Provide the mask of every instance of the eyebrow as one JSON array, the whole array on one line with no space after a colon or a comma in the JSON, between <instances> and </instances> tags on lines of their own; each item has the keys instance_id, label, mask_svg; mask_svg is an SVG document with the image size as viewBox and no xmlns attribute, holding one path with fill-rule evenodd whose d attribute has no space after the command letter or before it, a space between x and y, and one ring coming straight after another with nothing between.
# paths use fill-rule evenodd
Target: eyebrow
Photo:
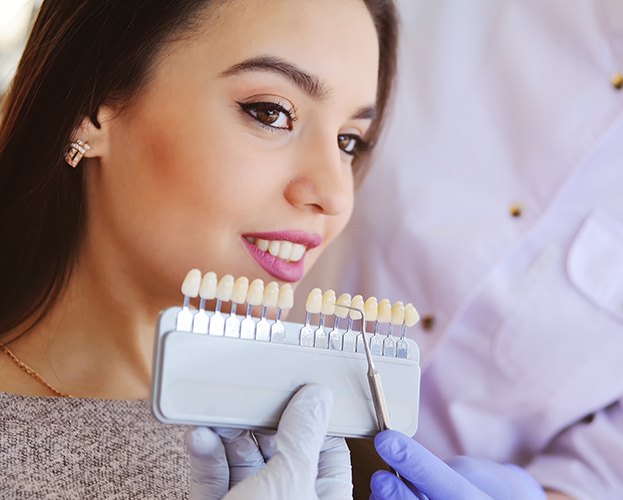
<instances>
[{"instance_id":1,"label":"eyebrow","mask_svg":"<svg viewBox=\"0 0 623 500\"><path fill-rule=\"evenodd\" d=\"M311 97L319 101L326 100L332 91L318 77L307 72L297 66L277 57L271 56L260 56L247 59L230 67L221 73L221 76L231 76L246 72L257 71L262 71L275 73L284 77L289 80ZM374 106L367 106L359 109L352 117L356 119L373 119L376 115L376 110Z\"/></svg>"}]
</instances>

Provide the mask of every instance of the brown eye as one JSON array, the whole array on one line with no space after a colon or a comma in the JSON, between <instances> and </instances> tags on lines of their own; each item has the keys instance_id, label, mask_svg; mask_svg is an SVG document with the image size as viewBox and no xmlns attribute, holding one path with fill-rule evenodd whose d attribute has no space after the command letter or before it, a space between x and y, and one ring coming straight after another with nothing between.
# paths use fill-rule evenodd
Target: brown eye
<instances>
[{"instance_id":1,"label":"brown eye","mask_svg":"<svg viewBox=\"0 0 623 500\"><path fill-rule=\"evenodd\" d=\"M272 128L276 129L291 130L294 119L293 113L287 110L282 106L276 103L268 102L253 102L251 103L238 103L241 108L244 112L263 125Z\"/></svg>"},{"instance_id":2,"label":"brown eye","mask_svg":"<svg viewBox=\"0 0 623 500\"><path fill-rule=\"evenodd\" d=\"M341 150L350 155L355 155L357 147L360 140L358 136L347 134L339 134L337 140L338 146Z\"/></svg>"},{"instance_id":3,"label":"brown eye","mask_svg":"<svg viewBox=\"0 0 623 500\"><path fill-rule=\"evenodd\" d=\"M274 123L278 120L280 116L280 112L270 109L262 110L256 112L256 118L262 122L269 125Z\"/></svg>"}]
</instances>

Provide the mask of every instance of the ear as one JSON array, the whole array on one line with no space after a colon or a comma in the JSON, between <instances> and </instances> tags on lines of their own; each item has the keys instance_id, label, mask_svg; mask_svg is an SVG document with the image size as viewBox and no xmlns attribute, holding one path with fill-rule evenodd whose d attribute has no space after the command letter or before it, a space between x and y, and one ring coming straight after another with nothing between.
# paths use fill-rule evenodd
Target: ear
<instances>
[{"instance_id":1,"label":"ear","mask_svg":"<svg viewBox=\"0 0 623 500\"><path fill-rule=\"evenodd\" d=\"M110 123L113 118L113 113L112 109L106 106L101 106L98 110L96 118L98 124L94 124L90 117L84 117L81 123L74 131L72 135L72 142L79 139L89 144L90 148L83 156L87 158L95 158L107 155L109 150Z\"/></svg>"}]
</instances>

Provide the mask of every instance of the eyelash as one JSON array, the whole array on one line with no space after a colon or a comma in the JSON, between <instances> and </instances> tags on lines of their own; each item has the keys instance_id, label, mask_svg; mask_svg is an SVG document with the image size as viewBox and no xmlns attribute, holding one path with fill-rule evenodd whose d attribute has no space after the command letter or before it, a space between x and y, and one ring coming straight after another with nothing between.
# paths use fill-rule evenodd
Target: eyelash
<instances>
[{"instance_id":1,"label":"eyelash","mask_svg":"<svg viewBox=\"0 0 623 500\"><path fill-rule=\"evenodd\" d=\"M296 120L295 110L288 110L278 103L270 102L253 102L249 103L237 102L243 112L258 122L262 126L272 131L279 130L292 130L292 125ZM275 126L260 119L258 115L261 112L274 112L283 113L286 117L288 123L286 127Z\"/></svg>"},{"instance_id":2,"label":"eyelash","mask_svg":"<svg viewBox=\"0 0 623 500\"><path fill-rule=\"evenodd\" d=\"M243 112L257 122L264 128L272 132L280 130L292 130L293 123L297 120L295 110L288 110L278 103L272 102L253 102L247 103L241 102L237 102ZM349 156L354 157L365 153L370 149L370 145L359 136L355 134L339 134L337 137L338 146L343 153ZM258 115L259 112L268 112L284 113L288 122L287 126L283 127L275 126L262 120ZM350 151L341 148L339 144L342 139L354 140L354 145Z\"/></svg>"}]
</instances>

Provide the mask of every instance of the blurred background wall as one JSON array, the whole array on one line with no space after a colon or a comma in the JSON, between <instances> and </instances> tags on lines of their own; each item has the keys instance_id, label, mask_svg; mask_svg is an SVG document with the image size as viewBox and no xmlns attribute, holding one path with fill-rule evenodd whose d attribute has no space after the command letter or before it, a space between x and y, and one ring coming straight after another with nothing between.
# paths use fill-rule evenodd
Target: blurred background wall
<instances>
[{"instance_id":1,"label":"blurred background wall","mask_svg":"<svg viewBox=\"0 0 623 500\"><path fill-rule=\"evenodd\" d=\"M15 70L25 43L34 18L42 0L0 0L0 98L5 94Z\"/></svg>"}]
</instances>

